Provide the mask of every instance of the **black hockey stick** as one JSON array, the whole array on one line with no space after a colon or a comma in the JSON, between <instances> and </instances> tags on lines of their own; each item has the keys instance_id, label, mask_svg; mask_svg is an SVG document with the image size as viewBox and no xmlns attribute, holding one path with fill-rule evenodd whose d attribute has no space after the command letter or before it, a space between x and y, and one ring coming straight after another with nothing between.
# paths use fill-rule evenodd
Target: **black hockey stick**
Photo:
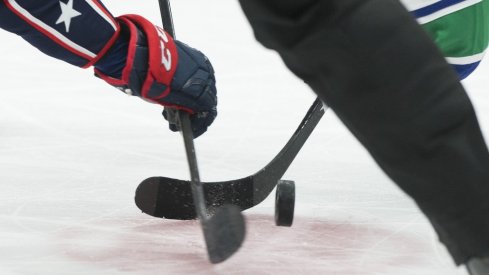
<instances>
[{"instance_id":1,"label":"black hockey stick","mask_svg":"<svg viewBox=\"0 0 489 275\"><path fill-rule=\"evenodd\" d=\"M247 177L234 180L219 182L204 182L203 187L207 205L211 207L219 207L226 204L238 205L241 210L250 208L260 203L271 193L294 159L322 117L327 107L317 97L295 132L279 153L263 168L256 173ZM143 212L152 216L170 219L196 219L196 214L192 200L191 183L187 181L164 177L152 177L145 180L137 187L135 198L136 204Z\"/></svg>"},{"instance_id":2,"label":"black hockey stick","mask_svg":"<svg viewBox=\"0 0 489 275\"><path fill-rule=\"evenodd\" d=\"M177 125L179 125L183 138L191 177L190 183L191 189L191 195L194 209L200 221L208 253L209 259L212 263L218 263L224 261L236 252L239 248L244 240L246 230L244 218L238 207L233 205L224 205L218 208L212 216L207 211L203 185L200 179L195 150L191 125L189 114L183 111L176 111ZM160 10L163 22L163 27L174 39L175 37L169 0L159 0ZM167 113L175 111L167 109Z\"/></svg>"}]
</instances>

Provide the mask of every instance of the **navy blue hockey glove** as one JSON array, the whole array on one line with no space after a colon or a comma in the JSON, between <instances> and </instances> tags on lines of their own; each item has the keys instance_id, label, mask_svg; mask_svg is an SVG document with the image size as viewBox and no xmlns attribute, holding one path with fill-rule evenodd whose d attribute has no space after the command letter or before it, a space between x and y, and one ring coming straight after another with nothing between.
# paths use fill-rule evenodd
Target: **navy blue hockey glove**
<instances>
[{"instance_id":1,"label":"navy blue hockey glove","mask_svg":"<svg viewBox=\"0 0 489 275\"><path fill-rule=\"evenodd\" d=\"M178 92L171 93L164 99L178 105L185 106L194 112L191 116L192 128L194 137L198 137L204 133L217 116L217 101L214 72L213 68L207 57L197 50L179 41L175 41L177 48L179 59L175 74L171 84L171 89ZM169 113L169 110L165 108L162 115L168 120L171 131L180 131L175 119Z\"/></svg>"},{"instance_id":2,"label":"navy blue hockey glove","mask_svg":"<svg viewBox=\"0 0 489 275\"><path fill-rule=\"evenodd\" d=\"M125 15L117 18L121 26L121 32L118 40L107 53L95 66L95 74L108 83L128 94L140 97L148 101L162 105L168 108L180 109L190 113L193 135L197 137L204 133L214 120L217 115L217 100L214 71L207 57L197 50L192 48L181 42L175 41L162 29L154 25L141 16L135 15ZM179 130L168 115L168 111L164 110L163 115L170 123L170 129L174 131Z\"/></svg>"}]
</instances>

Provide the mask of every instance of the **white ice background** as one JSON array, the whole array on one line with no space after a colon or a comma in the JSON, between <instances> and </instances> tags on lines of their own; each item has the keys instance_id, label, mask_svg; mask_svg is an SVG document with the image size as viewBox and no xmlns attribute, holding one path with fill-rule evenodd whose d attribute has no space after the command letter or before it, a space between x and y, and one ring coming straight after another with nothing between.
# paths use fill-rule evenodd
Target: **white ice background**
<instances>
[{"instance_id":1,"label":"white ice background","mask_svg":"<svg viewBox=\"0 0 489 275\"><path fill-rule=\"evenodd\" d=\"M140 212L134 204L134 190L143 179L156 175L188 179L188 172L181 136L169 131L160 114L161 108L121 93L93 76L91 69L83 70L45 56L14 35L1 31L0 80L0 274L276 274L401 275L447 275L466 274L464 268L456 268L425 218L415 206L383 173L332 112L328 111L284 177L295 181L297 187L295 220L291 229L274 226L274 194L258 206L245 212L248 228L246 240L239 252L223 264L212 265L208 262L199 223L195 221L173 221L154 218ZM218 82L219 116L207 133L195 141L202 179L206 181L230 180L254 173L271 160L293 133L315 97L308 87L289 72L275 53L265 49L254 40L251 30L236 1L222 0L181 0L172 2L177 38L207 53L215 66ZM484 64L464 83L473 101L486 136L489 123L488 62ZM114 14L138 13L160 23L157 0L123 1L103 1Z\"/></svg>"}]
</instances>

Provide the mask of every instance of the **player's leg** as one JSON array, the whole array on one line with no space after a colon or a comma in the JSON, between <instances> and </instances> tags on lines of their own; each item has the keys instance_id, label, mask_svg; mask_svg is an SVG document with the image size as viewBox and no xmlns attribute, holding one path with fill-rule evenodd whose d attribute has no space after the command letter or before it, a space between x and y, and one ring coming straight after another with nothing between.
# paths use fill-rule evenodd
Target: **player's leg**
<instances>
[{"instance_id":1,"label":"player's leg","mask_svg":"<svg viewBox=\"0 0 489 275\"><path fill-rule=\"evenodd\" d=\"M489 154L482 136L472 105L452 68L448 64L432 40L400 3L393 0L356 0L302 1L286 0L264 1L242 0L241 4L253 27L257 38L267 47L277 50L292 71L307 82L318 95L328 104L351 131L369 151L380 166L403 190L413 198L435 227L440 239L448 248L456 263L463 264L470 258L489 255Z\"/></svg>"}]
</instances>

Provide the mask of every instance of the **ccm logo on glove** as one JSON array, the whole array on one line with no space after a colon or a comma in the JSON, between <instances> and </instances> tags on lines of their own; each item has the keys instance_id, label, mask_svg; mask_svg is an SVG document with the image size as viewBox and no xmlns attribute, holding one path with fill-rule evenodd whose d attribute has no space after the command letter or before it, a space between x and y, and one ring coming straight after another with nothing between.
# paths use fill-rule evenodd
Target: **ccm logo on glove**
<instances>
[{"instance_id":1,"label":"ccm logo on glove","mask_svg":"<svg viewBox=\"0 0 489 275\"><path fill-rule=\"evenodd\" d=\"M161 56L162 54L161 61L167 72L168 70L169 72L171 68L172 58L170 50L165 46L169 41L165 31L160 27L156 26L160 40Z\"/></svg>"}]
</instances>

